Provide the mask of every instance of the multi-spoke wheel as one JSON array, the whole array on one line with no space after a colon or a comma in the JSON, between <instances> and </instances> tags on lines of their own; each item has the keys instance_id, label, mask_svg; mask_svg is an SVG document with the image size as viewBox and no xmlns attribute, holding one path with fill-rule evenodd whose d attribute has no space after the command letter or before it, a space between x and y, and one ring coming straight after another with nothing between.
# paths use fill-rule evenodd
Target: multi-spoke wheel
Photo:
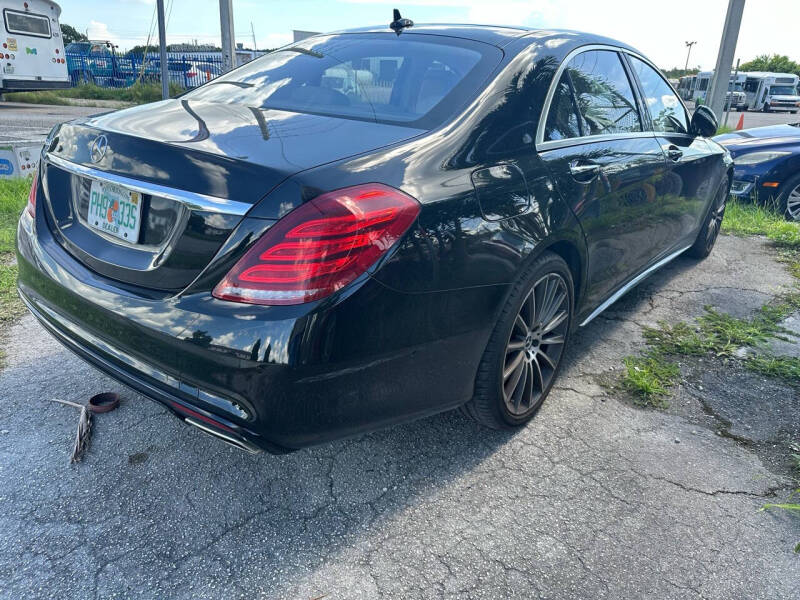
<instances>
[{"instance_id":1,"label":"multi-spoke wheel","mask_svg":"<svg viewBox=\"0 0 800 600\"><path fill-rule=\"evenodd\" d=\"M706 258L712 251L720 232L729 193L729 185L727 179L719 187L710 207L706 219L703 224L694 243L687 253L697 258Z\"/></svg>"},{"instance_id":2,"label":"multi-spoke wheel","mask_svg":"<svg viewBox=\"0 0 800 600\"><path fill-rule=\"evenodd\" d=\"M779 204L783 210L787 219L794 221L800 221L800 173L784 182L781 187L781 191L778 198Z\"/></svg>"},{"instance_id":3,"label":"multi-spoke wheel","mask_svg":"<svg viewBox=\"0 0 800 600\"><path fill-rule=\"evenodd\" d=\"M720 232L725 211L728 192L726 187L719 191L712 207L706 228L706 250L710 253Z\"/></svg>"},{"instance_id":4,"label":"multi-spoke wheel","mask_svg":"<svg viewBox=\"0 0 800 600\"><path fill-rule=\"evenodd\" d=\"M512 428L520 426L532 418L545 399L557 375L568 340L573 308L573 283L571 271L562 258L546 251L526 271L514 285L490 339L478 370L473 399L464 407L464 411L481 423L493 428Z\"/></svg>"},{"instance_id":5,"label":"multi-spoke wheel","mask_svg":"<svg viewBox=\"0 0 800 600\"><path fill-rule=\"evenodd\" d=\"M791 220L800 221L800 184L790 191L787 197L786 210L786 214Z\"/></svg>"},{"instance_id":6,"label":"multi-spoke wheel","mask_svg":"<svg viewBox=\"0 0 800 600\"><path fill-rule=\"evenodd\" d=\"M569 294L566 282L559 273L549 273L537 281L529 292L516 317L506 348L502 389L506 408L512 415L521 416L539 405L560 361L566 338L570 304Z\"/></svg>"}]
</instances>

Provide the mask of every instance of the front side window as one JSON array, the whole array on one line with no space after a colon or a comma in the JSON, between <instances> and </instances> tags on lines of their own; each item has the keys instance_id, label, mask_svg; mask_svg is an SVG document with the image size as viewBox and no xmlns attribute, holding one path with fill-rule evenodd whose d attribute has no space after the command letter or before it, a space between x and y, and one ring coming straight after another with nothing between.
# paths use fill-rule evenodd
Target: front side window
<instances>
[{"instance_id":1,"label":"front side window","mask_svg":"<svg viewBox=\"0 0 800 600\"><path fill-rule=\"evenodd\" d=\"M599 50L590 50L582 53L570 60L565 71L568 75L574 90L583 127L583 135L588 136L638 132L642 130L639 115L631 85L619 56L615 51Z\"/></svg>"},{"instance_id":2,"label":"front side window","mask_svg":"<svg viewBox=\"0 0 800 600\"><path fill-rule=\"evenodd\" d=\"M342 34L310 38L267 54L185 95L184 99L243 104L250 107L313 113L391 123L433 126L457 106L458 100L477 93L480 83L502 56L496 48L479 42L425 35L402 36L375 34Z\"/></svg>"},{"instance_id":3,"label":"front side window","mask_svg":"<svg viewBox=\"0 0 800 600\"><path fill-rule=\"evenodd\" d=\"M38 37L51 38L51 32L49 18L43 15L21 12L7 9L3 11L4 15L5 25L7 32L12 34L27 35Z\"/></svg>"},{"instance_id":4,"label":"front side window","mask_svg":"<svg viewBox=\"0 0 800 600\"><path fill-rule=\"evenodd\" d=\"M666 81L651 66L631 55L630 59L633 69L641 83L645 104L652 120L655 131L679 133L688 133L688 123L686 113L680 101Z\"/></svg>"}]
</instances>

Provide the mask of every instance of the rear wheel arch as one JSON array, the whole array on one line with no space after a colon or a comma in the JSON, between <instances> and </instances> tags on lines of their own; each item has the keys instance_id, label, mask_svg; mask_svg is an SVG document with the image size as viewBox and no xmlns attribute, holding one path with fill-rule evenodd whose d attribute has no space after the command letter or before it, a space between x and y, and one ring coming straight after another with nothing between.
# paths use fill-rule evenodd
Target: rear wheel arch
<instances>
[{"instance_id":1,"label":"rear wheel arch","mask_svg":"<svg viewBox=\"0 0 800 600\"><path fill-rule=\"evenodd\" d=\"M553 243L543 248L539 254L549 251L561 257L567 264L571 272L573 281L575 303L577 305L583 289L585 270L585 261L576 243L565 239Z\"/></svg>"}]
</instances>

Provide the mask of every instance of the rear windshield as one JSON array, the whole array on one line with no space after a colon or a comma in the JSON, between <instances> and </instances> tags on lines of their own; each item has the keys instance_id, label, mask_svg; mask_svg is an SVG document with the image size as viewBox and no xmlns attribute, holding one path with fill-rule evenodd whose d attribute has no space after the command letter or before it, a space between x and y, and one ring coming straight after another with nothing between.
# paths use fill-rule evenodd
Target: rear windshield
<instances>
[{"instance_id":1,"label":"rear windshield","mask_svg":"<svg viewBox=\"0 0 800 600\"><path fill-rule=\"evenodd\" d=\"M187 94L183 98L312 113L429 128L445 120L459 104L476 94L480 84L503 56L495 46L469 40L417 34L341 34L314 37L277 50L253 61Z\"/></svg>"},{"instance_id":2,"label":"rear windshield","mask_svg":"<svg viewBox=\"0 0 800 600\"><path fill-rule=\"evenodd\" d=\"M4 12L5 27L8 33L26 35L49 38L51 37L50 20L47 16L5 9Z\"/></svg>"}]
</instances>

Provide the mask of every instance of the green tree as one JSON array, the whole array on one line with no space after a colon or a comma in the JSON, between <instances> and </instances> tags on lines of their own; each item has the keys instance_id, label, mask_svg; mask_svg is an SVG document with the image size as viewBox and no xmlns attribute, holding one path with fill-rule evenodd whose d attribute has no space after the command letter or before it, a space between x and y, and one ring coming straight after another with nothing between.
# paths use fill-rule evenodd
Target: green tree
<instances>
[{"instance_id":1,"label":"green tree","mask_svg":"<svg viewBox=\"0 0 800 600\"><path fill-rule=\"evenodd\" d=\"M699 68L692 68L686 69L676 67L666 70L662 69L662 72L667 78L678 79L683 76L688 75L694 75L699 72Z\"/></svg>"},{"instance_id":2,"label":"green tree","mask_svg":"<svg viewBox=\"0 0 800 600\"><path fill-rule=\"evenodd\" d=\"M762 71L786 73L794 73L800 75L800 64L790 59L788 56L775 54L771 55L764 54L758 56L754 59L740 65L740 71L748 72L751 71Z\"/></svg>"},{"instance_id":3,"label":"green tree","mask_svg":"<svg viewBox=\"0 0 800 600\"><path fill-rule=\"evenodd\" d=\"M60 26L63 42L65 46L68 44L75 42L88 41L87 36L83 34L78 31L73 27L67 24L63 23Z\"/></svg>"},{"instance_id":4,"label":"green tree","mask_svg":"<svg viewBox=\"0 0 800 600\"><path fill-rule=\"evenodd\" d=\"M158 51L158 45L154 46L152 45L148 46L142 45L137 45L128 50L126 54L131 54L140 55L146 53L144 52L149 52Z\"/></svg>"}]
</instances>

